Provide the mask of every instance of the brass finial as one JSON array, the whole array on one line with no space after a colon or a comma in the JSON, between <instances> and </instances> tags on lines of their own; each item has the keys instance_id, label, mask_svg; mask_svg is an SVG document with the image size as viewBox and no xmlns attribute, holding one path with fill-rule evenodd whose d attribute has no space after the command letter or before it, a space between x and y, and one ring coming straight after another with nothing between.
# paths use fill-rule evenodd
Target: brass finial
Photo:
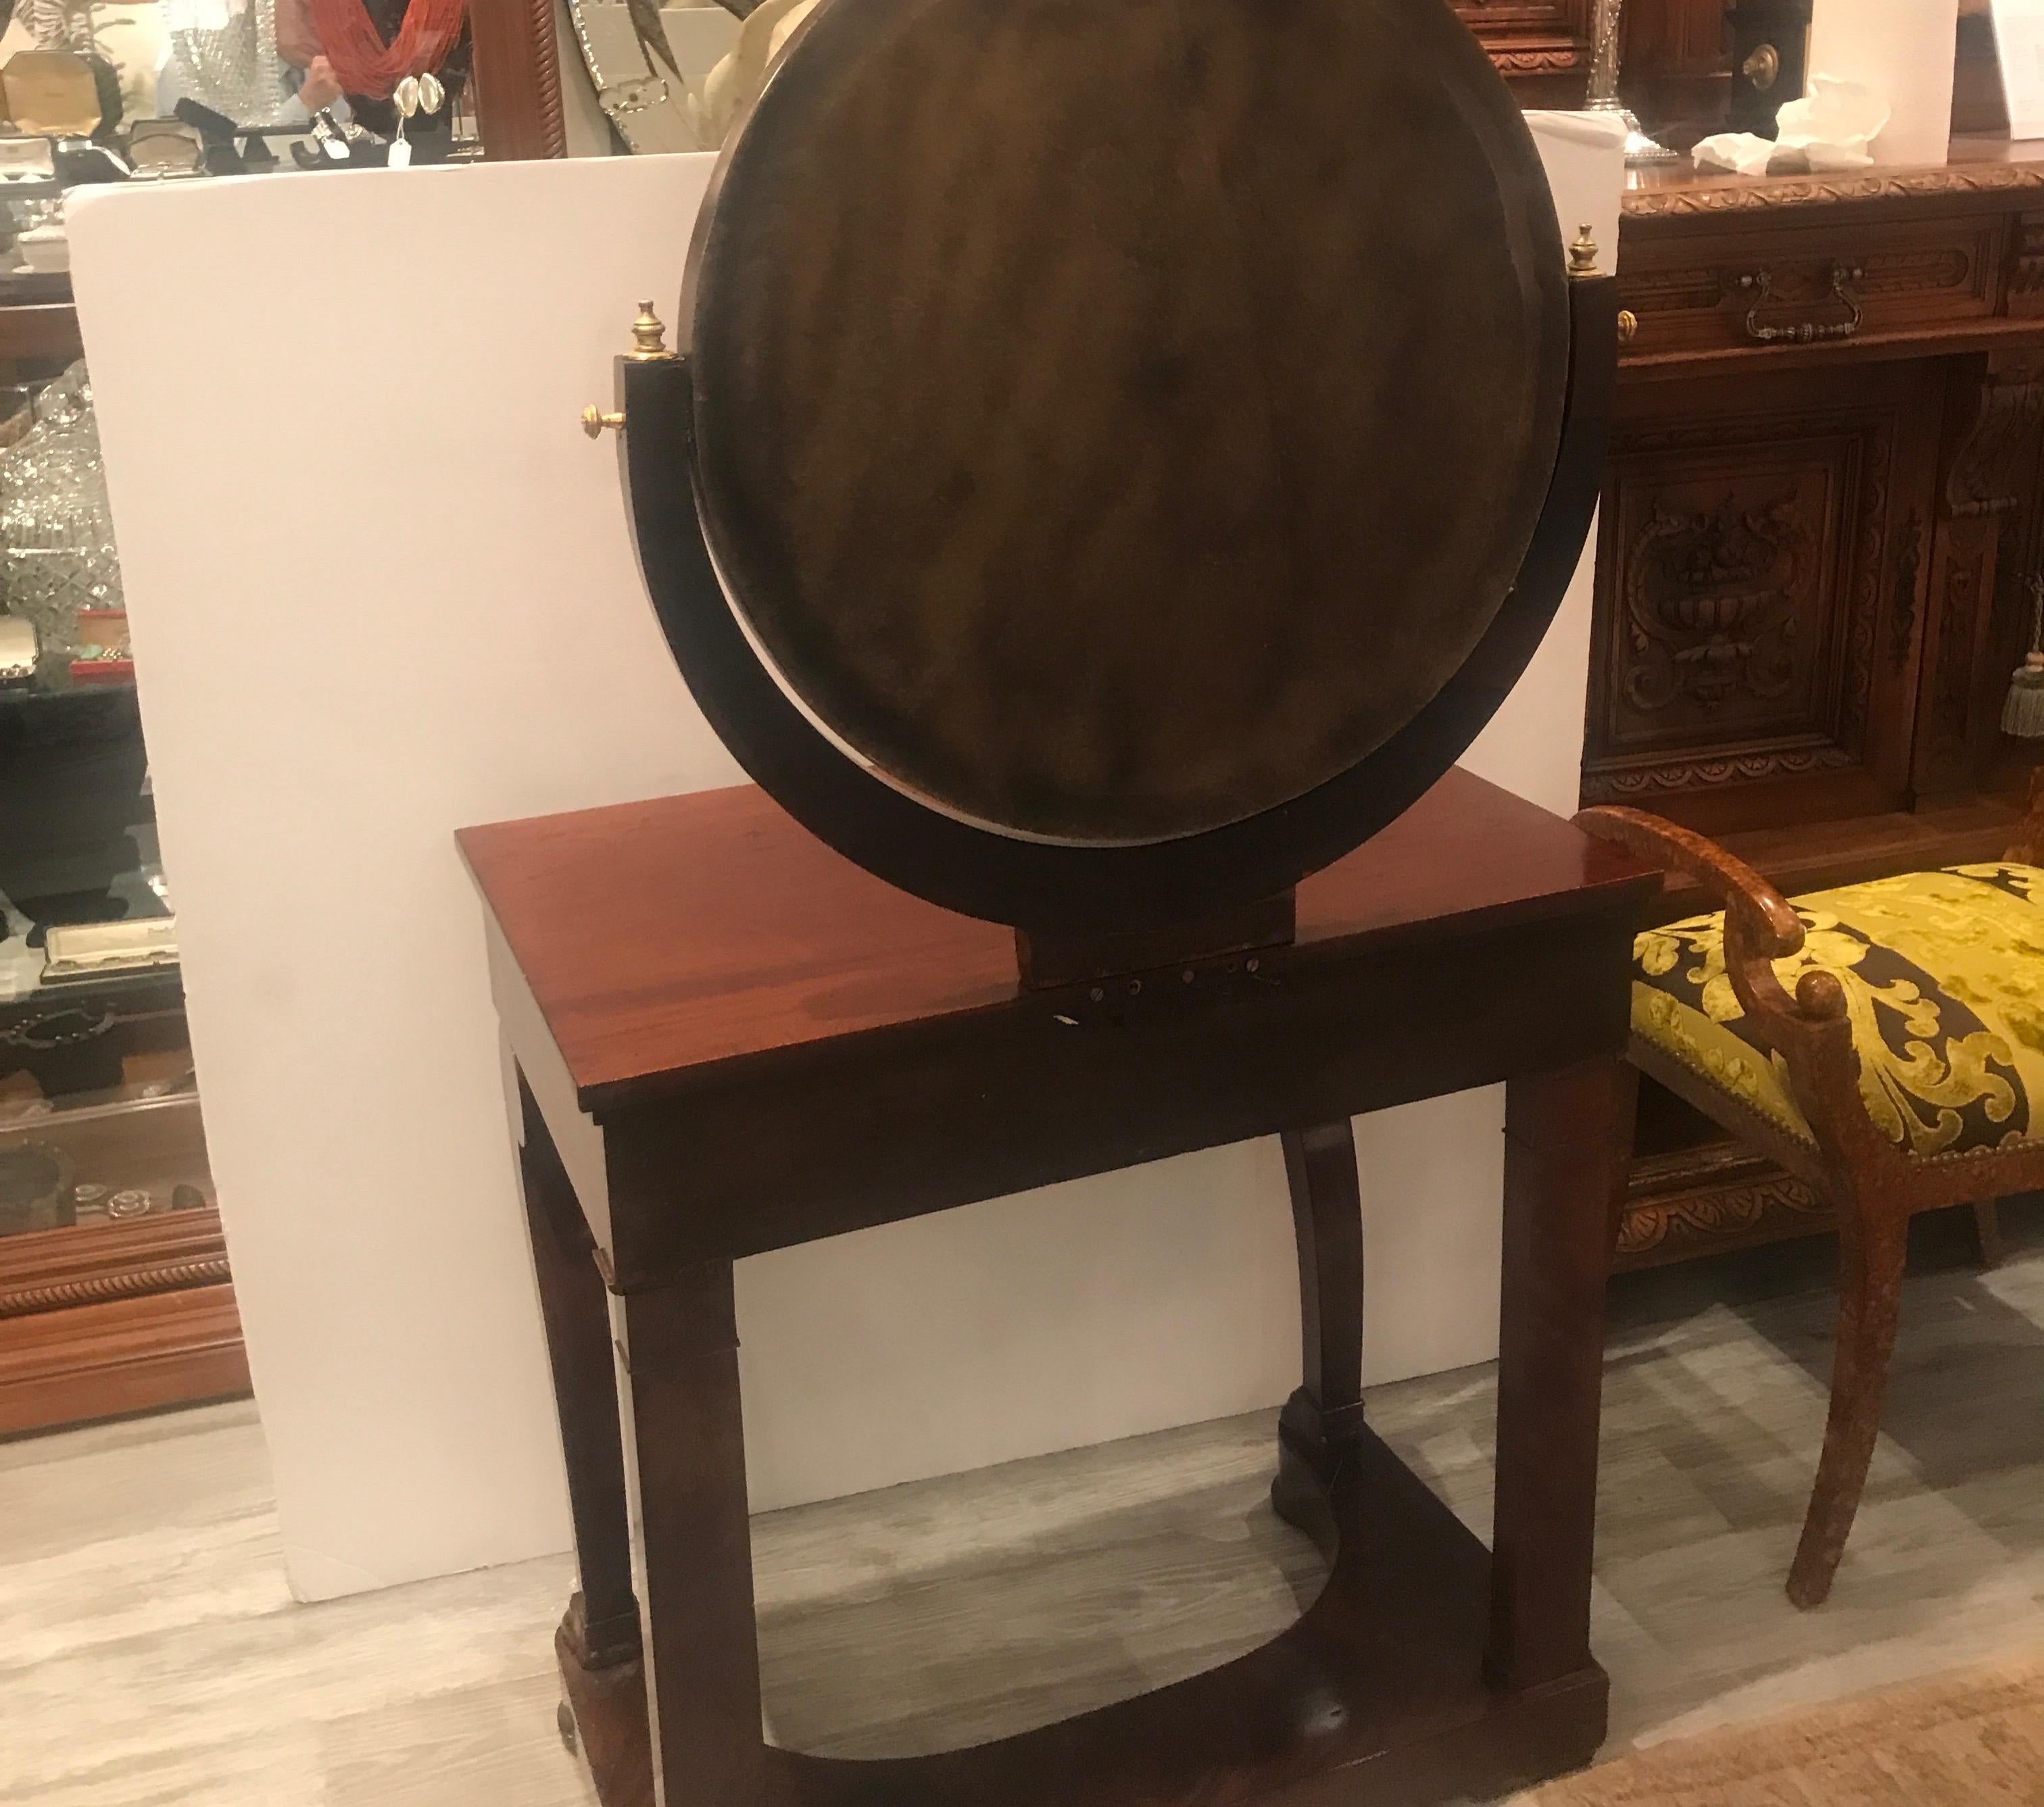
<instances>
[{"instance_id":1,"label":"brass finial","mask_svg":"<svg viewBox=\"0 0 2044 1807\"><path fill-rule=\"evenodd\" d=\"M676 354L664 346L664 326L653 310L651 301L641 301L632 329L633 350L628 355L632 360L643 362L671 360Z\"/></svg>"},{"instance_id":2,"label":"brass finial","mask_svg":"<svg viewBox=\"0 0 2044 1807\"><path fill-rule=\"evenodd\" d=\"M1599 274L1598 263L1599 251L1590 224L1584 223L1579 227L1579 236L1569 249L1569 274L1573 278L1591 278Z\"/></svg>"}]
</instances>

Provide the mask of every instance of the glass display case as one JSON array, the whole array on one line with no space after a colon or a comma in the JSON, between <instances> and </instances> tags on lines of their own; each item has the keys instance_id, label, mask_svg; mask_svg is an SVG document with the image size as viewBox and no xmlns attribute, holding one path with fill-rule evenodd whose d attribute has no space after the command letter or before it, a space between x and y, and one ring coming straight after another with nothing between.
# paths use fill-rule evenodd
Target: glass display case
<instances>
[{"instance_id":1,"label":"glass display case","mask_svg":"<svg viewBox=\"0 0 2044 1807\"><path fill-rule=\"evenodd\" d=\"M102 6L58 3L0 10L0 1435L237 1391L248 1383L186 1031L171 892L159 860L121 582L70 277L67 203L82 186L254 176L282 181L478 158L472 52L463 0L371 0L336 25L299 0Z\"/></svg>"},{"instance_id":2,"label":"glass display case","mask_svg":"<svg viewBox=\"0 0 2044 1807\"><path fill-rule=\"evenodd\" d=\"M245 1391L247 1372L210 1173L185 1019L171 895L158 855L147 762L83 366L63 362L62 344L18 358L0 410L0 1435Z\"/></svg>"}]
</instances>

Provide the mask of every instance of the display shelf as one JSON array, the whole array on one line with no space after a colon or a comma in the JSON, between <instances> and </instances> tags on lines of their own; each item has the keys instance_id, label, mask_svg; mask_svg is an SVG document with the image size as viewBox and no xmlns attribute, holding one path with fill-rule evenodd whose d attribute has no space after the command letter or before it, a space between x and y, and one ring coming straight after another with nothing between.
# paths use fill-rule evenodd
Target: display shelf
<instances>
[{"instance_id":1,"label":"display shelf","mask_svg":"<svg viewBox=\"0 0 2044 1807\"><path fill-rule=\"evenodd\" d=\"M0 691L0 797L6 800L7 832L0 837L0 892L27 909L30 900L52 894L99 890L140 863L139 847L128 843L129 831L152 821L153 808L145 793L146 763L136 696L132 684L67 688L18 687Z\"/></svg>"},{"instance_id":2,"label":"display shelf","mask_svg":"<svg viewBox=\"0 0 2044 1807\"><path fill-rule=\"evenodd\" d=\"M67 362L83 355L83 347L75 308L68 299L12 302L0 291L0 359L12 361L45 359Z\"/></svg>"},{"instance_id":3,"label":"display shelf","mask_svg":"<svg viewBox=\"0 0 2044 1807\"><path fill-rule=\"evenodd\" d=\"M210 1204L106 1225L88 1236L44 1230L0 1239L0 1321L23 1318L65 1306L173 1291L194 1283L221 1283L229 1279L217 1210Z\"/></svg>"},{"instance_id":4,"label":"display shelf","mask_svg":"<svg viewBox=\"0 0 2044 1807\"><path fill-rule=\"evenodd\" d=\"M0 792L7 799L10 831L0 842L0 903L12 934L0 942L0 1435L219 1395L246 1388L246 1372L191 1073L181 974L175 965L51 982L42 951L28 941L32 917L44 923L160 916L165 907L151 882L156 853L139 721L133 685L18 688L0 694Z\"/></svg>"},{"instance_id":5,"label":"display shelf","mask_svg":"<svg viewBox=\"0 0 2044 1807\"><path fill-rule=\"evenodd\" d=\"M85 1303L0 1321L0 1437L93 1420L241 1395L250 1391L248 1372L232 1287L224 1282Z\"/></svg>"},{"instance_id":6,"label":"display shelf","mask_svg":"<svg viewBox=\"0 0 2044 1807\"><path fill-rule=\"evenodd\" d=\"M67 1107L36 1102L10 1109L0 1102L0 1242L71 1228L92 1232L94 1245L117 1249L118 1244L101 1244L99 1236L213 1207L213 1191L197 1095L172 1081L169 1088L139 1084L123 1095Z\"/></svg>"},{"instance_id":7,"label":"display shelf","mask_svg":"<svg viewBox=\"0 0 2044 1807\"><path fill-rule=\"evenodd\" d=\"M154 888L153 808L145 793L146 758L133 685L110 685L75 689L32 687L0 692L0 794L7 799L9 832L0 838L0 908L13 907L0 927L0 1078L17 1065L34 1069L46 1094L109 1089L118 1079L91 1066L90 1046L118 1023L178 1015L182 996L175 969L154 968L85 981L45 982L41 953L25 940L32 922L56 923L162 916L166 908ZM53 1045L28 1019L83 1011L106 1019L96 1029L71 1022ZM73 1075L55 1070L83 1061L88 1069Z\"/></svg>"},{"instance_id":8,"label":"display shelf","mask_svg":"<svg viewBox=\"0 0 2044 1807\"><path fill-rule=\"evenodd\" d=\"M40 305L71 305L75 299L69 270L47 271L18 269L0 274L0 306Z\"/></svg>"},{"instance_id":9,"label":"display shelf","mask_svg":"<svg viewBox=\"0 0 2044 1807\"><path fill-rule=\"evenodd\" d=\"M40 956L18 938L0 945L0 1080L17 1072L29 1074L44 1097L73 1103L116 1093L129 1079L128 1066L137 1058L166 1055L186 1048L182 973L175 965L49 983L40 977Z\"/></svg>"},{"instance_id":10,"label":"display shelf","mask_svg":"<svg viewBox=\"0 0 2044 1807\"><path fill-rule=\"evenodd\" d=\"M0 689L0 713L28 715L44 710L76 706L92 700L125 696L131 699L135 696L135 685L131 679L120 682L82 685L74 683L60 686L39 681Z\"/></svg>"},{"instance_id":11,"label":"display shelf","mask_svg":"<svg viewBox=\"0 0 2044 1807\"><path fill-rule=\"evenodd\" d=\"M248 1383L221 1228L206 1160L198 1099L189 1092L171 1097L133 1096L0 1119L0 1435L246 1391ZM52 1180L56 1193L36 1212L6 1191L21 1191L25 1167L31 1188Z\"/></svg>"},{"instance_id":12,"label":"display shelf","mask_svg":"<svg viewBox=\"0 0 2044 1807\"><path fill-rule=\"evenodd\" d=\"M33 681L0 690L0 1436L245 1391L248 1377L193 1080L181 973L174 963L51 981L36 930L62 925L163 917L145 752L133 676L81 683L67 659L53 658ZM12 381L33 381L83 355L67 274L0 274L0 358L17 366Z\"/></svg>"}]
</instances>

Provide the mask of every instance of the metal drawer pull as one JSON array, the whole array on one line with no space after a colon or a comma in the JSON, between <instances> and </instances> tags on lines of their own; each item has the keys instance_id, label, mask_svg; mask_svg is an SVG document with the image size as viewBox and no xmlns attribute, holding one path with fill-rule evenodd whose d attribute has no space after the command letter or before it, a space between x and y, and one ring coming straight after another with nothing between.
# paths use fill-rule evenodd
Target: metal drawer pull
<instances>
[{"instance_id":1,"label":"metal drawer pull","mask_svg":"<svg viewBox=\"0 0 2044 1807\"><path fill-rule=\"evenodd\" d=\"M1859 300L1851 291L1848 284L1864 279L1863 268L1834 264L1831 267L1831 296L1850 310L1849 320L1821 324L1808 321L1787 326L1762 326L1758 315L1772 298L1772 273L1765 268L1739 279L1738 288L1754 297L1743 323L1748 338L1760 343L1807 343L1843 340L1853 337L1864 324L1864 310Z\"/></svg>"}]
</instances>

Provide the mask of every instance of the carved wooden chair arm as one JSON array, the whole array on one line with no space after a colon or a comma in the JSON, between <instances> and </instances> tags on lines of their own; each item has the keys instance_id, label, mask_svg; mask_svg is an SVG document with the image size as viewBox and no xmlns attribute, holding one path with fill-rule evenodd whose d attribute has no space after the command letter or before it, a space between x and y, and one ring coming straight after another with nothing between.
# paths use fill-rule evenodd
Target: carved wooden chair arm
<instances>
[{"instance_id":1,"label":"carved wooden chair arm","mask_svg":"<svg viewBox=\"0 0 2044 1807\"><path fill-rule=\"evenodd\" d=\"M1819 970L1804 973L1792 999L1774 974L1773 961L1798 953L1804 946L1804 927L1793 908L1768 880L1713 842L1650 814L1627 808L1606 807L1581 811L1574 821L1585 831L1619 842L1649 863L1683 873L1695 880L1725 915L1724 948L1727 977L1752 1026L1766 1042L1792 1060L1815 1028L1845 1021L1847 1006L1843 988L1834 974Z\"/></svg>"}]
</instances>

